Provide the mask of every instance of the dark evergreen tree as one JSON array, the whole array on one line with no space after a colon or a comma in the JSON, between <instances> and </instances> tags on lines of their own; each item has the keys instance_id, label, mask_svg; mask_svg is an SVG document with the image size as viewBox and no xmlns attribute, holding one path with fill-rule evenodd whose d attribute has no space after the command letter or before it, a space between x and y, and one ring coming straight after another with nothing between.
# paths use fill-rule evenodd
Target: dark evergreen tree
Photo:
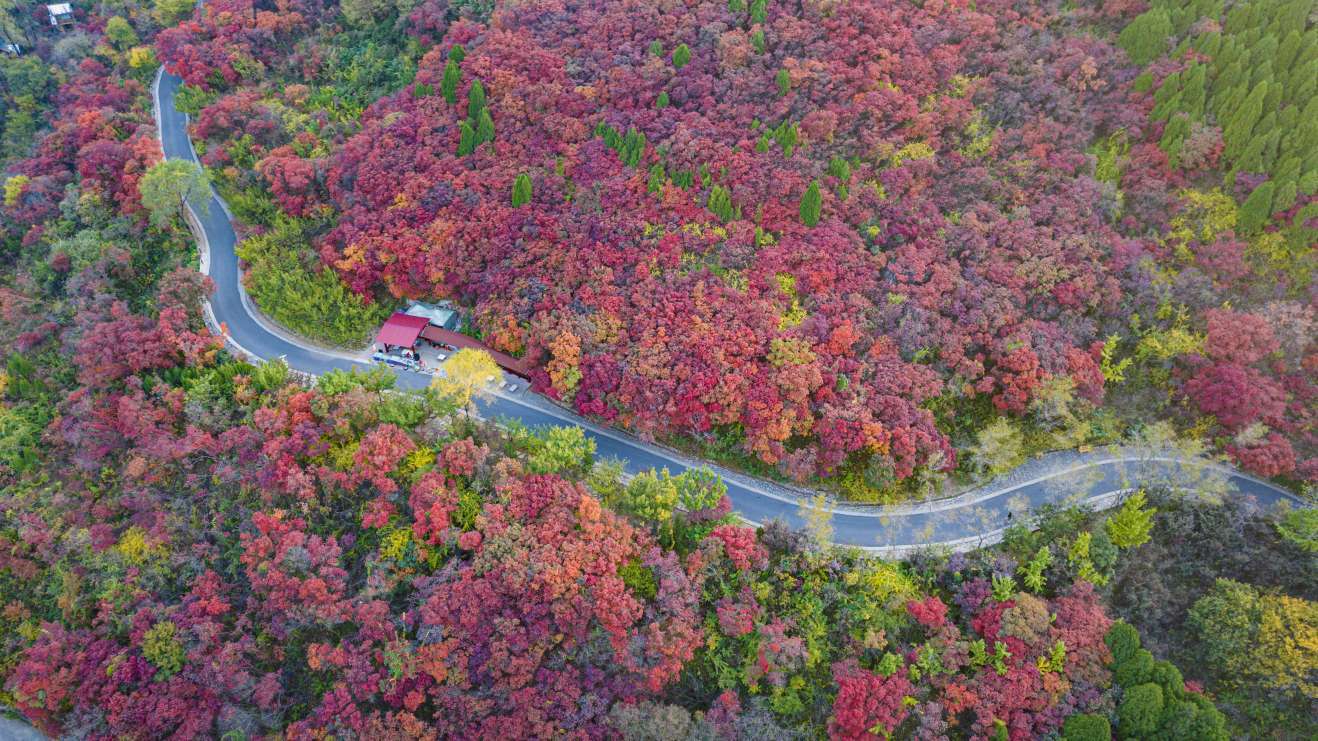
<instances>
[{"instance_id":1,"label":"dark evergreen tree","mask_svg":"<svg viewBox=\"0 0 1318 741\"><path fill-rule=\"evenodd\" d=\"M799 210L800 218L803 224L809 227L815 226L820 218L822 206L822 199L818 180L812 182L801 198Z\"/></svg>"}]
</instances>

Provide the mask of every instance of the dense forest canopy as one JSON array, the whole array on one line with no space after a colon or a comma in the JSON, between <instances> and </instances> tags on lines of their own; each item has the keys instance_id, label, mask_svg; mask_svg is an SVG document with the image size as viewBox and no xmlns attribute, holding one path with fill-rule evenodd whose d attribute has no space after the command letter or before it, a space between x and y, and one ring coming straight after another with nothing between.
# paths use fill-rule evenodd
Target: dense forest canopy
<instances>
[{"instance_id":1,"label":"dense forest canopy","mask_svg":"<svg viewBox=\"0 0 1318 741\"><path fill-rule=\"evenodd\" d=\"M1106 514L1059 506L1017 519L997 547L885 561L831 545L819 510L804 531L738 521L722 482L708 471L623 473L577 428L530 429L475 420L456 384L399 394L384 370L306 378L279 362L254 365L231 356L201 320L209 291L180 199L214 183L237 218L248 291L273 319L325 343L359 344L404 297L454 298L472 314L467 331L534 364L536 388L581 412L763 472L813 482L869 502L930 491L943 477L1002 474L1040 450L1131 439L1215 451L1312 499L1315 459L1314 194L1318 21L1313 0L1099 2L890 0L674 2L505 0L76 2L73 29L51 30L43 6L0 1L0 33L25 49L0 61L0 707L54 736L77 738L821 738L1128 739L1314 738L1318 664L1317 520L1314 508L1262 512L1251 500L1140 488ZM161 158L150 85L161 64L188 82L179 96L205 170Z\"/></svg>"},{"instance_id":2,"label":"dense forest canopy","mask_svg":"<svg viewBox=\"0 0 1318 741\"><path fill-rule=\"evenodd\" d=\"M1029 452L1105 440L1154 411L1217 441L1237 462L1262 475L1313 476L1312 262L1314 181L1311 66L1316 50L1306 2L1271 3L1277 14L1197 4L1151 8L1119 35L1137 6L998 2L522 2L480 7L429 0L395 16L391 7L343 11L363 59L328 85L274 84L326 66L346 45L326 50L299 37L337 19L330 9L289 3L251 23L223 1L159 37L160 56L195 86L206 162L220 178L264 192L251 220L287 237L283 252L319 276L336 270L351 294L385 305L404 297L455 298L472 309L474 331L498 349L525 355L536 365L536 388L588 414L654 437L680 439L796 480L832 478L847 495L868 499L921 490L950 473L991 467L976 447L992 424L1008 425ZM386 65L368 28L391 24L412 37ZM1251 64L1252 83L1235 70L1285 37L1286 70ZM296 289L264 292L275 312L298 301ZM1150 16L1176 15L1170 30L1141 31ZM1216 327L1251 327L1248 339L1224 337ZM1262 189L1283 191L1261 207ZM1237 106L1260 114L1237 122Z\"/></svg>"}]
</instances>

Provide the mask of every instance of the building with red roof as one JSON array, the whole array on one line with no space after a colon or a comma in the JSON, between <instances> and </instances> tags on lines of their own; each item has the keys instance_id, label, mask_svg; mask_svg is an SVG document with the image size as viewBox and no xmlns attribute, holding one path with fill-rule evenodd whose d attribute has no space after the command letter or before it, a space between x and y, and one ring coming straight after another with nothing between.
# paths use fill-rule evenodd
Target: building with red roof
<instances>
[{"instance_id":1,"label":"building with red roof","mask_svg":"<svg viewBox=\"0 0 1318 741\"><path fill-rule=\"evenodd\" d=\"M414 316L401 312L395 312L384 324L377 334L375 341L387 350L391 347L412 348L416 343L422 332L428 326L429 321L426 317Z\"/></svg>"}]
</instances>

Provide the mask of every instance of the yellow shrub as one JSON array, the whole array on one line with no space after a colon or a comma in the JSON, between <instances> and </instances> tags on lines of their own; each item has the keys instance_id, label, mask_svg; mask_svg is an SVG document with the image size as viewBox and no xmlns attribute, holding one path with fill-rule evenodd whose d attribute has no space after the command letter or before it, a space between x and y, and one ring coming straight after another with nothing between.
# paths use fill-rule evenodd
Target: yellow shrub
<instances>
[{"instance_id":1,"label":"yellow shrub","mask_svg":"<svg viewBox=\"0 0 1318 741\"><path fill-rule=\"evenodd\" d=\"M5 180L4 191L4 205L10 207L14 206L17 202L23 188L31 179L25 175L15 175Z\"/></svg>"},{"instance_id":2,"label":"yellow shrub","mask_svg":"<svg viewBox=\"0 0 1318 741\"><path fill-rule=\"evenodd\" d=\"M1170 220L1169 241L1183 244L1194 239L1204 243L1211 242L1224 232L1234 229L1237 221L1238 209L1235 201L1218 188L1207 191L1188 189L1180 193L1186 205L1185 209Z\"/></svg>"},{"instance_id":3,"label":"yellow shrub","mask_svg":"<svg viewBox=\"0 0 1318 741\"><path fill-rule=\"evenodd\" d=\"M147 540L145 531L135 525L124 533L116 546L117 551L129 564L140 565L156 554L158 547L153 545Z\"/></svg>"},{"instance_id":4,"label":"yellow shrub","mask_svg":"<svg viewBox=\"0 0 1318 741\"><path fill-rule=\"evenodd\" d=\"M153 68L158 64L153 49L149 46L137 46L129 50L128 55L128 64L132 69Z\"/></svg>"},{"instance_id":5,"label":"yellow shrub","mask_svg":"<svg viewBox=\"0 0 1318 741\"><path fill-rule=\"evenodd\" d=\"M935 151L928 143L922 142L913 142L904 146L893 155L893 166L897 166L906 161L929 159L935 156Z\"/></svg>"},{"instance_id":6,"label":"yellow shrub","mask_svg":"<svg viewBox=\"0 0 1318 741\"><path fill-rule=\"evenodd\" d=\"M380 551L380 558L390 560L400 560L406 553L408 546L412 541L410 528L396 528L387 532L381 540Z\"/></svg>"}]
</instances>

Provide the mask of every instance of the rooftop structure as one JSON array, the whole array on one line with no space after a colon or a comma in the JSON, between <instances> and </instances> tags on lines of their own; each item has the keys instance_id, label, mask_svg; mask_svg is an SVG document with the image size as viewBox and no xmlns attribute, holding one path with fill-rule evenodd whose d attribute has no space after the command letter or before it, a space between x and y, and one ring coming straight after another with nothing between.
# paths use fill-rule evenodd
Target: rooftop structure
<instances>
[{"instance_id":1,"label":"rooftop structure","mask_svg":"<svg viewBox=\"0 0 1318 741\"><path fill-rule=\"evenodd\" d=\"M421 302L414 302L404 311L407 315L426 318L431 325L445 329L454 331L458 329L460 317L458 311L448 306L429 304Z\"/></svg>"},{"instance_id":2,"label":"rooftop structure","mask_svg":"<svg viewBox=\"0 0 1318 741\"><path fill-rule=\"evenodd\" d=\"M69 3L46 4L48 19L51 26L57 28L64 28L71 27L75 20L72 8Z\"/></svg>"},{"instance_id":3,"label":"rooftop structure","mask_svg":"<svg viewBox=\"0 0 1318 741\"><path fill-rule=\"evenodd\" d=\"M424 317L413 316L400 312L395 312L383 325L377 335L375 341L379 344L386 346L411 347L415 344L423 329L427 327L430 322Z\"/></svg>"}]
</instances>

